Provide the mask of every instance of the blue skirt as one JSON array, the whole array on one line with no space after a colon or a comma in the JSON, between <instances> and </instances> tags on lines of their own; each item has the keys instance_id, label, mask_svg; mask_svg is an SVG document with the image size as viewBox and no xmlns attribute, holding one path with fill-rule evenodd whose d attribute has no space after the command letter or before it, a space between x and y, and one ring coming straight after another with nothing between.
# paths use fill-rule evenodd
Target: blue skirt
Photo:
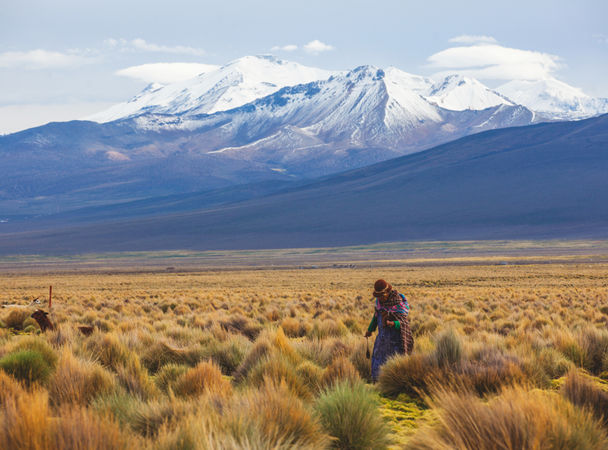
<instances>
[{"instance_id":1,"label":"blue skirt","mask_svg":"<svg viewBox=\"0 0 608 450\"><path fill-rule=\"evenodd\" d=\"M377 321L378 333L374 344L371 362L371 372L372 380L376 383L381 366L392 356L397 353L404 353L402 341L401 332L393 327L384 326L381 316L377 315Z\"/></svg>"}]
</instances>

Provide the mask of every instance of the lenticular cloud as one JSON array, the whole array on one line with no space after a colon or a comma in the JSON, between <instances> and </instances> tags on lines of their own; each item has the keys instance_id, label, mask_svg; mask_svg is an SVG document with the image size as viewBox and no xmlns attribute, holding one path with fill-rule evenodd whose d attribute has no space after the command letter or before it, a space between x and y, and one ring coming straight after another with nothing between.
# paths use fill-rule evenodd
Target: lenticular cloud
<instances>
[{"instance_id":1,"label":"lenticular cloud","mask_svg":"<svg viewBox=\"0 0 608 450\"><path fill-rule=\"evenodd\" d=\"M431 67L443 69L442 74L454 72L480 79L508 79L539 80L552 78L554 72L560 68L560 60L557 56L545 53L506 47L496 44L478 44L473 45L452 47L431 55L428 59Z\"/></svg>"}]
</instances>

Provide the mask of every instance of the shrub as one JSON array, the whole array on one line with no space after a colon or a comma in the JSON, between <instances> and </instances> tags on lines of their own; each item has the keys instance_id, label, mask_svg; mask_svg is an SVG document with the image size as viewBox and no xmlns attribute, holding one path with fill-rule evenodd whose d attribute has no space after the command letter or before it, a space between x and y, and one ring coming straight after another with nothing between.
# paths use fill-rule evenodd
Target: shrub
<instances>
[{"instance_id":1,"label":"shrub","mask_svg":"<svg viewBox=\"0 0 608 450\"><path fill-rule=\"evenodd\" d=\"M24 350L13 353L9 353L0 359L0 368L18 380L30 384L36 382L42 383L46 381L52 372L52 368L42 354L36 351L30 350Z\"/></svg>"},{"instance_id":2,"label":"shrub","mask_svg":"<svg viewBox=\"0 0 608 450\"><path fill-rule=\"evenodd\" d=\"M174 391L176 395L183 396L192 396L199 395L205 392L216 394L222 396L228 396L231 392L231 387L230 382L224 379L218 366L210 361L200 363L195 367L190 369L186 372L176 381Z\"/></svg>"},{"instance_id":3,"label":"shrub","mask_svg":"<svg viewBox=\"0 0 608 450\"><path fill-rule=\"evenodd\" d=\"M419 449L456 448L495 449L497 443L501 443L502 448L513 449L546 448L575 448L600 449L608 446L608 436L599 423L587 412L579 409L561 399L556 393L537 391L526 391L521 388L511 388L505 390L497 397L490 400L487 404L468 392L439 391L431 402L439 412L439 420L432 430L418 433L408 444L408 448Z\"/></svg>"},{"instance_id":4,"label":"shrub","mask_svg":"<svg viewBox=\"0 0 608 450\"><path fill-rule=\"evenodd\" d=\"M56 369L52 377L49 381L48 389L50 398L52 403L57 405L65 403L84 405L88 404L94 397L109 393L116 388L116 380L112 374L95 363L76 359L70 351L66 349L62 353Z\"/></svg>"},{"instance_id":5,"label":"shrub","mask_svg":"<svg viewBox=\"0 0 608 450\"><path fill-rule=\"evenodd\" d=\"M336 384L321 394L315 404L315 410L318 415L323 426L331 437L337 439L332 443L336 448L351 449L385 448L390 444L389 435L389 430L384 420L378 411L379 404L374 394L361 382L348 383L348 381Z\"/></svg>"},{"instance_id":6,"label":"shrub","mask_svg":"<svg viewBox=\"0 0 608 450\"><path fill-rule=\"evenodd\" d=\"M39 337L29 336L25 336L20 339L10 347L10 352L25 350L31 350L36 352L43 356L48 365L53 368L55 367L58 359L58 357L55 351L46 341Z\"/></svg>"},{"instance_id":7,"label":"shrub","mask_svg":"<svg viewBox=\"0 0 608 450\"><path fill-rule=\"evenodd\" d=\"M608 392L599 387L590 379L580 374L576 371L571 371L568 375L561 391L563 396L575 405L586 408L592 411L596 416L600 420L608 427Z\"/></svg>"}]
</instances>

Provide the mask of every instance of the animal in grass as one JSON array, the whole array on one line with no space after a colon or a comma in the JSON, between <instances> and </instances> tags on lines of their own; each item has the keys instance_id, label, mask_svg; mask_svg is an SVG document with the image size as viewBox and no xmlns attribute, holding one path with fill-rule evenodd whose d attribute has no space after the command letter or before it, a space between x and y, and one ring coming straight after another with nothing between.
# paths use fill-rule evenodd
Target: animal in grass
<instances>
[{"instance_id":1,"label":"animal in grass","mask_svg":"<svg viewBox=\"0 0 608 450\"><path fill-rule=\"evenodd\" d=\"M30 304L26 305L12 304L8 304L2 305L2 308L29 308L33 306L36 306L41 304L39 298L35 298Z\"/></svg>"},{"instance_id":2,"label":"animal in grass","mask_svg":"<svg viewBox=\"0 0 608 450\"><path fill-rule=\"evenodd\" d=\"M55 329L54 325L51 322L48 317L48 313L42 310L38 309L31 315L32 319L33 317L39 325L41 330L44 332L48 329L53 330Z\"/></svg>"},{"instance_id":3,"label":"animal in grass","mask_svg":"<svg viewBox=\"0 0 608 450\"><path fill-rule=\"evenodd\" d=\"M380 279L375 282L373 295L375 300L375 312L365 335L367 339L377 328L378 332L373 348L371 362L371 373L373 382L377 381L380 369L387 359L395 354L409 354L413 351L414 342L409 323L409 315L410 307L406 297L395 289L386 280Z\"/></svg>"},{"instance_id":4,"label":"animal in grass","mask_svg":"<svg viewBox=\"0 0 608 450\"><path fill-rule=\"evenodd\" d=\"M94 327L92 326L78 326L78 330L85 336L90 336L94 331Z\"/></svg>"}]
</instances>

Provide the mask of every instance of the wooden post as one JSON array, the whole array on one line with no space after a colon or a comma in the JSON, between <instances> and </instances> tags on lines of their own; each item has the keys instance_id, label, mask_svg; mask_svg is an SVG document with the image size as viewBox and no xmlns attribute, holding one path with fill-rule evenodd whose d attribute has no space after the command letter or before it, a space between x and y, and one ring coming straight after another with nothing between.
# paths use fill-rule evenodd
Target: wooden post
<instances>
[{"instance_id":1,"label":"wooden post","mask_svg":"<svg viewBox=\"0 0 608 450\"><path fill-rule=\"evenodd\" d=\"M49 288L49 298L48 305L49 309L51 308L52 304L52 284Z\"/></svg>"}]
</instances>

